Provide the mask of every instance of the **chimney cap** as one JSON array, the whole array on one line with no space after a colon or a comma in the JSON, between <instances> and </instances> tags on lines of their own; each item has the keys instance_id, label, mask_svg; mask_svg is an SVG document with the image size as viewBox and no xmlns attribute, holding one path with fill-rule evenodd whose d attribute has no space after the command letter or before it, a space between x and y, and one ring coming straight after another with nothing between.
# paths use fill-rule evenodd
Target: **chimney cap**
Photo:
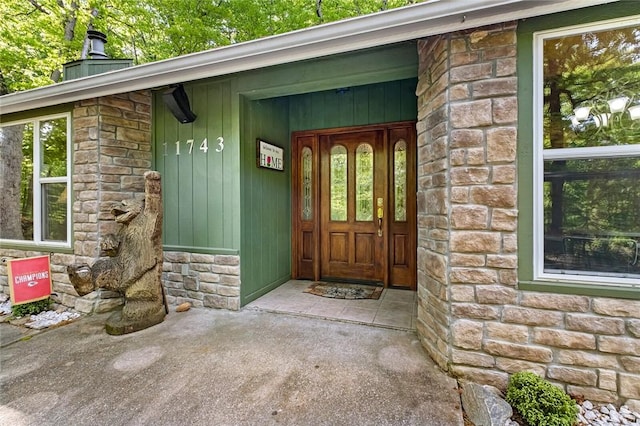
<instances>
[{"instance_id":1,"label":"chimney cap","mask_svg":"<svg viewBox=\"0 0 640 426\"><path fill-rule=\"evenodd\" d=\"M87 32L88 38L92 40L95 39L100 40L104 43L108 42L107 41L107 35L99 31L93 30L88 30Z\"/></svg>"},{"instance_id":2,"label":"chimney cap","mask_svg":"<svg viewBox=\"0 0 640 426\"><path fill-rule=\"evenodd\" d=\"M107 38L106 34L98 31L92 30L87 30L87 36L90 41L91 45L91 50L88 52L92 59L105 59L109 57L104 50L104 46L107 42Z\"/></svg>"}]
</instances>

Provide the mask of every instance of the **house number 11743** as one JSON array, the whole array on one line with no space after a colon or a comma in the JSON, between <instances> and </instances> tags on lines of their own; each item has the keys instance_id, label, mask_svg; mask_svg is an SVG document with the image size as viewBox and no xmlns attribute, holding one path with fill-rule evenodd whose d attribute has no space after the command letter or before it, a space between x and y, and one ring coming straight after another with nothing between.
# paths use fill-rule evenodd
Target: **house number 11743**
<instances>
[{"instance_id":1,"label":"house number 11743","mask_svg":"<svg viewBox=\"0 0 640 426\"><path fill-rule=\"evenodd\" d=\"M181 144L184 145L183 149L186 154L187 150L189 155L193 155L193 149L195 142L193 139L189 139L183 144L179 141L175 141L175 155L178 156L181 154ZM205 137L199 146L199 150L206 154L209 150L208 139ZM218 147L214 150L217 152L222 152L224 149L224 141L223 137L217 137L217 145ZM164 151L164 156L168 156L168 146L167 142L163 143Z\"/></svg>"}]
</instances>

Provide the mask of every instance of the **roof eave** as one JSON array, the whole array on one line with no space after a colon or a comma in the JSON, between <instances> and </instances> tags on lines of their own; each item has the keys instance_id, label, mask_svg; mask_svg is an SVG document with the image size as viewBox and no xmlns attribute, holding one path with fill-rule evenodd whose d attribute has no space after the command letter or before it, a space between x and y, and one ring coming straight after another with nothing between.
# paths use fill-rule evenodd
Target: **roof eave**
<instances>
[{"instance_id":1,"label":"roof eave","mask_svg":"<svg viewBox=\"0 0 640 426\"><path fill-rule=\"evenodd\" d=\"M163 86L176 83L232 74L239 72L364 49L502 22L619 1L615 0L559 0L554 2L525 0L482 0L471 3L467 0L432 0L405 7L292 32L137 66L21 92L0 96L0 113L5 114L39 108L91 98Z\"/></svg>"}]
</instances>

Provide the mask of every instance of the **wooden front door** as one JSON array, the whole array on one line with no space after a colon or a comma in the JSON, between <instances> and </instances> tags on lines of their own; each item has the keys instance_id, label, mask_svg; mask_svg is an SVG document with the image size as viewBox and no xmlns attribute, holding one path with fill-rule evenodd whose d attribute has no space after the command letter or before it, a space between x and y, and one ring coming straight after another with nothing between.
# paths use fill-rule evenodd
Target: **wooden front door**
<instances>
[{"instance_id":1,"label":"wooden front door","mask_svg":"<svg viewBox=\"0 0 640 426\"><path fill-rule=\"evenodd\" d=\"M344 280L382 283L387 286L415 289L416 260L416 240L415 123L399 123L385 125L294 133L293 138L293 274L294 278Z\"/></svg>"}]
</instances>

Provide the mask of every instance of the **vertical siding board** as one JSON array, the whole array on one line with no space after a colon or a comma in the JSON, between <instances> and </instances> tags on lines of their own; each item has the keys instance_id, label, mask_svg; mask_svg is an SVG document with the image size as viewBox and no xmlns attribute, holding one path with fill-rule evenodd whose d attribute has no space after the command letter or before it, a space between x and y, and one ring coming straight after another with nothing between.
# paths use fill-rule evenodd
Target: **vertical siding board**
<instances>
[{"instance_id":1,"label":"vertical siding board","mask_svg":"<svg viewBox=\"0 0 640 426\"><path fill-rule=\"evenodd\" d=\"M353 95L354 109L354 125L365 125L369 123L369 93L368 86L360 86L353 88L354 96Z\"/></svg>"},{"instance_id":2,"label":"vertical siding board","mask_svg":"<svg viewBox=\"0 0 640 426\"><path fill-rule=\"evenodd\" d=\"M325 116L325 122L323 126L324 127L332 126L334 122L338 125L335 127L341 127L341 114L339 101L340 101L335 91L331 90L331 91L320 92L323 101L322 110L318 114Z\"/></svg>"},{"instance_id":3,"label":"vertical siding board","mask_svg":"<svg viewBox=\"0 0 640 426\"><path fill-rule=\"evenodd\" d=\"M309 97L302 95L298 95L289 97L289 117L290 121L294 127L302 126L306 126L306 122L305 117L306 106L303 101Z\"/></svg>"},{"instance_id":4,"label":"vertical siding board","mask_svg":"<svg viewBox=\"0 0 640 426\"><path fill-rule=\"evenodd\" d=\"M200 147L204 139L207 138L209 125L210 125L208 108L210 104L208 97L202 96L193 96L193 110L198 117L193 124L193 139L194 141L192 153L193 164L192 186L193 190L193 241L191 246L200 247L208 247L209 243L208 238L208 228L209 218L207 194L208 192L208 181L207 177L209 152L203 152ZM201 86L196 86L194 92L198 93L207 89Z\"/></svg>"},{"instance_id":5,"label":"vertical siding board","mask_svg":"<svg viewBox=\"0 0 640 426\"><path fill-rule=\"evenodd\" d=\"M217 147L217 138L223 134L222 121L223 106L221 84L213 84L208 87L208 90L202 92L206 94L208 106L207 115L207 133L209 149L207 153L207 189L206 193L208 229L207 239L209 247L224 247L222 243L224 222L222 205L223 201L223 172L222 167L224 152L220 153L216 152Z\"/></svg>"},{"instance_id":6,"label":"vertical siding board","mask_svg":"<svg viewBox=\"0 0 640 426\"><path fill-rule=\"evenodd\" d=\"M314 93L310 94L311 102L311 125L315 128L325 128L325 122L330 122L330 117L327 116L326 111L324 100L325 97L323 93Z\"/></svg>"},{"instance_id":7,"label":"vertical siding board","mask_svg":"<svg viewBox=\"0 0 640 426\"><path fill-rule=\"evenodd\" d=\"M401 98L402 100L400 108L402 112L402 117L417 117L417 98L415 94L417 85L417 79L408 79L401 82Z\"/></svg>"},{"instance_id":8,"label":"vertical siding board","mask_svg":"<svg viewBox=\"0 0 640 426\"><path fill-rule=\"evenodd\" d=\"M401 111L402 98L401 85L399 81L392 81L394 82L389 82L384 85L384 110L385 116L384 121L387 122L401 121L402 116Z\"/></svg>"},{"instance_id":9,"label":"vertical siding board","mask_svg":"<svg viewBox=\"0 0 640 426\"><path fill-rule=\"evenodd\" d=\"M369 106L369 111L368 124L372 124L381 123L385 121L385 88L383 84L369 86L369 95L370 99Z\"/></svg>"},{"instance_id":10,"label":"vertical siding board","mask_svg":"<svg viewBox=\"0 0 640 426\"><path fill-rule=\"evenodd\" d=\"M354 96L353 91L350 87L347 91L340 93L336 93L334 96L339 103L337 108L336 108L339 112L339 126L342 127L351 125L353 123L354 113Z\"/></svg>"},{"instance_id":11,"label":"vertical siding board","mask_svg":"<svg viewBox=\"0 0 640 426\"><path fill-rule=\"evenodd\" d=\"M223 198L222 211L222 237L221 246L226 247L240 248L240 216L241 212L240 191L240 144L239 125L240 127L238 96L236 79L224 82L222 89L222 128L221 135L225 141L225 147L222 153L218 154L222 159L221 171L223 184L222 193Z\"/></svg>"},{"instance_id":12,"label":"vertical siding board","mask_svg":"<svg viewBox=\"0 0 640 426\"><path fill-rule=\"evenodd\" d=\"M179 227L177 225L179 221L179 199L178 160L175 154L175 143L178 139L178 122L162 103L162 119L160 123L164 130L164 139L159 139L157 144L159 154L164 159L165 173L163 177L164 189L163 197L164 211L164 216L163 220L165 240L166 244L177 244L180 237Z\"/></svg>"},{"instance_id":13,"label":"vertical siding board","mask_svg":"<svg viewBox=\"0 0 640 426\"><path fill-rule=\"evenodd\" d=\"M278 239L278 250L279 258L277 264L278 269L276 270L277 277L289 277L291 273L291 226L292 228L291 213L291 158L292 148L290 134L287 135L290 136L286 139L284 165L285 163L285 170L283 178L286 190L280 192L280 198L278 204L280 214L276 215L279 220L279 231L277 235Z\"/></svg>"},{"instance_id":14,"label":"vertical siding board","mask_svg":"<svg viewBox=\"0 0 640 426\"><path fill-rule=\"evenodd\" d=\"M192 139L193 131L193 124L178 124L178 128L179 156L177 151L175 142L169 151L175 155L178 163L178 201L179 217L178 221L179 235L179 245L190 246L193 244L193 184L192 178L193 172L193 155L189 153L186 141ZM193 100L193 95L190 88L186 89L190 99Z\"/></svg>"}]
</instances>

